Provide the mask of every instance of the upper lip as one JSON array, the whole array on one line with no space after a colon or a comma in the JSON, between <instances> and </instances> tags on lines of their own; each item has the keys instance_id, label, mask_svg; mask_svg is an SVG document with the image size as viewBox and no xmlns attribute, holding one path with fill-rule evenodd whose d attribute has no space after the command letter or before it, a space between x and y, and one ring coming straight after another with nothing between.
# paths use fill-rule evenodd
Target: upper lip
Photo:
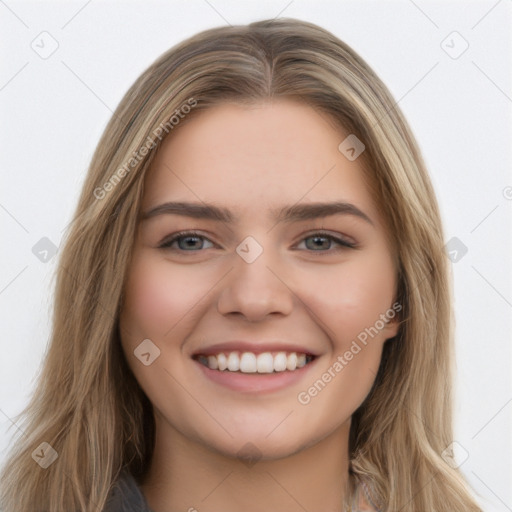
<instances>
[{"instance_id":1,"label":"upper lip","mask_svg":"<svg viewBox=\"0 0 512 512\"><path fill-rule=\"evenodd\" d=\"M307 348L298 344L275 341L262 342L253 342L238 340L217 343L197 350L192 354L195 356L202 355L206 356L218 354L222 352L228 353L237 351L242 352L251 352L257 354L268 352L290 352L303 353L314 356L319 355L308 348Z\"/></svg>"}]
</instances>

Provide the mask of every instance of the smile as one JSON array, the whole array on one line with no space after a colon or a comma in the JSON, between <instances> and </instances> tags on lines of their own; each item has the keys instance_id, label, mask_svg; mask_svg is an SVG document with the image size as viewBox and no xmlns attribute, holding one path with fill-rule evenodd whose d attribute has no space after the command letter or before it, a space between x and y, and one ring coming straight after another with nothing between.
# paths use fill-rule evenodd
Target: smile
<instances>
[{"instance_id":1,"label":"smile","mask_svg":"<svg viewBox=\"0 0 512 512\"><path fill-rule=\"evenodd\" d=\"M278 352L265 352L257 354L252 352L247 352L232 351L227 353L222 352L208 356L199 354L194 358L200 363L210 369L213 370L251 374L257 373L262 374L267 374L281 372L292 372L305 366L313 360L314 356L305 353L289 352L282 351Z\"/></svg>"}]
</instances>

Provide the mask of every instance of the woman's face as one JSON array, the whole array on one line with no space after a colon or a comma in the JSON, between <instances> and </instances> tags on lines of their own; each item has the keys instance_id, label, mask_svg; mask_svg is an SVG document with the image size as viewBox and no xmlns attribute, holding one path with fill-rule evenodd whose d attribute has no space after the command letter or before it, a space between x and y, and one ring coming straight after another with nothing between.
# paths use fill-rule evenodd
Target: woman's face
<instances>
[{"instance_id":1,"label":"woman's face","mask_svg":"<svg viewBox=\"0 0 512 512\"><path fill-rule=\"evenodd\" d=\"M384 222L365 184L360 159L337 149L349 133L341 133L310 107L286 99L250 107L226 103L200 113L175 129L159 149L146 180L140 224L128 277L121 317L122 345L133 373L154 406L157 429L233 457L244 453L249 442L258 457L277 458L292 454L330 435L347 434L351 416L368 394L377 373L384 341L397 333L398 304L394 304L396 277L393 254L387 243Z\"/></svg>"}]
</instances>

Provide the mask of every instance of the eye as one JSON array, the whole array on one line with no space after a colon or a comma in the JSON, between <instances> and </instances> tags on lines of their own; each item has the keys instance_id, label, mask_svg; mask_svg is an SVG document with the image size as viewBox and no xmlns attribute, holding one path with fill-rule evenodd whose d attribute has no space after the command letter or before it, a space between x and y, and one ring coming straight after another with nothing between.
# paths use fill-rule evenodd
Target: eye
<instances>
[{"instance_id":1,"label":"eye","mask_svg":"<svg viewBox=\"0 0 512 512\"><path fill-rule=\"evenodd\" d=\"M214 247L214 244L206 237L196 232L190 231L186 232L179 232L166 239L160 243L159 248L185 252L198 252L202 250ZM312 252L333 252L347 248L355 248L356 244L342 238L322 232L318 232L305 237L297 247L299 249L306 249Z\"/></svg>"},{"instance_id":2,"label":"eye","mask_svg":"<svg viewBox=\"0 0 512 512\"><path fill-rule=\"evenodd\" d=\"M334 247L334 251L338 250L342 250L343 247L348 248L355 248L356 244L342 238L328 234L319 232L310 235L303 239L298 248L302 249L301 245L304 241L305 248L315 252L333 252L333 244L339 247Z\"/></svg>"},{"instance_id":3,"label":"eye","mask_svg":"<svg viewBox=\"0 0 512 512\"><path fill-rule=\"evenodd\" d=\"M165 240L159 245L159 248L191 252L213 247L213 243L207 238L195 232L180 232ZM208 242L210 245L205 247Z\"/></svg>"}]
</instances>

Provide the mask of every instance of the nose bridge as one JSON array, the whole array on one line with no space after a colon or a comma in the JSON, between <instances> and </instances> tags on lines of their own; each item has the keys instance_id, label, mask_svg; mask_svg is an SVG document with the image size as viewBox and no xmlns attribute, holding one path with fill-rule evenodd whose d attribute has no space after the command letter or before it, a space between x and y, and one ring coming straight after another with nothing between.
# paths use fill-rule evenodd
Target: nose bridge
<instances>
[{"instance_id":1,"label":"nose bridge","mask_svg":"<svg viewBox=\"0 0 512 512\"><path fill-rule=\"evenodd\" d=\"M293 305L293 294L285 284L285 279L279 277L279 269L283 267L278 260L278 251L272 248L268 239L261 243L254 236L248 236L237 246L233 261L234 267L227 277L228 279L218 299L218 311L222 314L239 313L251 320L259 319L271 313L280 313L286 315L290 313Z\"/></svg>"}]
</instances>

